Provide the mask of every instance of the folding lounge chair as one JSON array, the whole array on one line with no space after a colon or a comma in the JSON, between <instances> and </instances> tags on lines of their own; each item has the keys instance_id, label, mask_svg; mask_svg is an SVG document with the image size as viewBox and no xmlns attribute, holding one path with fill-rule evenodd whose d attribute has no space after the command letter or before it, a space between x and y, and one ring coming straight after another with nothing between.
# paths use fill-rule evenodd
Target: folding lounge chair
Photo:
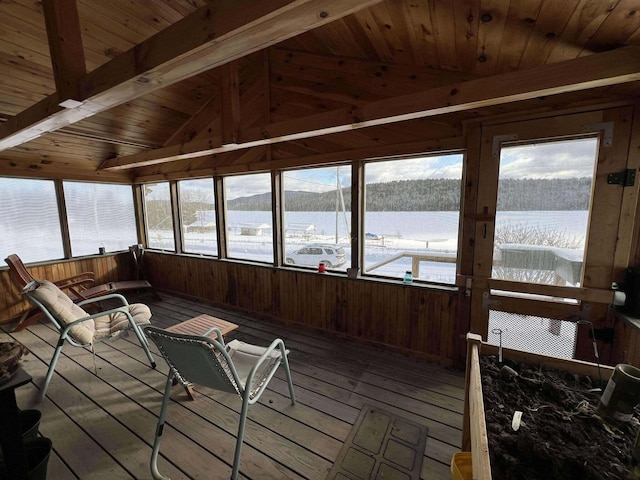
<instances>
[{"instance_id":1,"label":"folding lounge chair","mask_svg":"<svg viewBox=\"0 0 640 480\"><path fill-rule=\"evenodd\" d=\"M288 352L282 339L275 339L269 347L261 347L234 340L226 344L219 329L213 328L199 336L174 333L155 327L148 326L144 329L146 334L157 346L170 367L159 417L151 460L151 472L154 479L169 480L158 471L157 461L167 408L169 402L174 376L183 386L195 384L239 395L242 399L242 404L231 479L237 480L248 406L257 401L280 365L284 366L292 405L296 404L287 356ZM215 332L217 341L206 336Z\"/></svg>"},{"instance_id":2,"label":"folding lounge chair","mask_svg":"<svg viewBox=\"0 0 640 480\"><path fill-rule=\"evenodd\" d=\"M22 292L34 305L38 307L57 329L60 335L45 378L41 393L41 399L44 398L55 368L58 359L65 341L76 347L92 347L95 343L114 338L128 330L132 330L137 337L152 367L156 368L156 364L148 348L149 344L141 329L141 325L149 325L151 314L149 307L143 304L129 304L123 295L117 294L112 294L81 301L75 304L72 299L51 282L34 280L25 286ZM109 299L119 300L120 305L114 308L94 314L87 313L82 307L89 304Z\"/></svg>"},{"instance_id":3,"label":"folding lounge chair","mask_svg":"<svg viewBox=\"0 0 640 480\"><path fill-rule=\"evenodd\" d=\"M148 281L144 280L110 282L96 286L93 272L83 272L83 273L67 278L52 282L62 290L69 292L69 296L75 301L85 300L112 293L130 290L144 289L153 287ZM21 291L28 283L35 280L17 254L13 254L8 256L5 260L9 267L11 275ZM24 312L20 318L15 330L18 331L33 322L29 320L38 312L34 308ZM33 320L37 320L36 316Z\"/></svg>"}]
</instances>

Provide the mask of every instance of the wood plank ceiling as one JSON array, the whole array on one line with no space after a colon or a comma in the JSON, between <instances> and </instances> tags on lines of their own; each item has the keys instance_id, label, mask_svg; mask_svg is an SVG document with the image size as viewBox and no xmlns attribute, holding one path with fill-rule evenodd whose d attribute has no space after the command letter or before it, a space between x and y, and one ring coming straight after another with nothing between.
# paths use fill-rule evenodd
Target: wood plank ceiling
<instances>
[{"instance_id":1,"label":"wood plank ceiling","mask_svg":"<svg viewBox=\"0 0 640 480\"><path fill-rule=\"evenodd\" d=\"M88 179L129 182L233 172L348 159L350 154L369 155L460 147L463 120L527 109L550 110L561 104L633 99L637 97L640 67L640 11L634 0L307 0L146 0L142 2L83 0L14 0L0 4L0 175ZM69 109L57 104L74 99Z\"/></svg>"}]
</instances>

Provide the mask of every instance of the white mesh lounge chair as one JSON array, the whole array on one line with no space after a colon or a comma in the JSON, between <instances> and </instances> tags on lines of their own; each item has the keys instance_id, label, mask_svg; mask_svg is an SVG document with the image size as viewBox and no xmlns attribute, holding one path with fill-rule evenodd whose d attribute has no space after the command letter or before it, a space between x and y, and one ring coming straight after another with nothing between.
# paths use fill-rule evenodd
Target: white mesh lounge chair
<instances>
[{"instance_id":1,"label":"white mesh lounge chair","mask_svg":"<svg viewBox=\"0 0 640 480\"><path fill-rule=\"evenodd\" d=\"M148 347L148 342L140 327L149 324L151 315L149 307L143 304L129 304L123 295L117 294L111 294L81 301L76 304L72 299L51 282L35 280L27 284L22 291L35 306L39 307L59 332L60 336L52 358L50 362L41 393L41 398L44 398L55 368L58 359L65 341L76 347L91 347L98 342L113 338L128 330L132 330L136 335L150 362L152 368L157 367ZM93 314L88 313L81 307L91 303L104 301L108 299L118 299L122 305L112 309Z\"/></svg>"},{"instance_id":2,"label":"white mesh lounge chair","mask_svg":"<svg viewBox=\"0 0 640 480\"><path fill-rule=\"evenodd\" d=\"M158 471L157 460L165 419L167 406L169 402L174 376L183 386L195 384L231 393L237 393L242 399L242 407L239 424L231 480L237 480L248 406L257 401L280 365L284 366L289 388L291 403L295 404L293 385L287 357L288 352L282 339L275 339L269 347L261 347L234 340L225 345L221 332L216 327L204 332L202 336L186 335L166 331L156 327L147 326L144 330L146 334L157 346L170 367L159 417L151 460L151 471L154 479L169 480ZM216 340L207 336L216 333Z\"/></svg>"}]
</instances>

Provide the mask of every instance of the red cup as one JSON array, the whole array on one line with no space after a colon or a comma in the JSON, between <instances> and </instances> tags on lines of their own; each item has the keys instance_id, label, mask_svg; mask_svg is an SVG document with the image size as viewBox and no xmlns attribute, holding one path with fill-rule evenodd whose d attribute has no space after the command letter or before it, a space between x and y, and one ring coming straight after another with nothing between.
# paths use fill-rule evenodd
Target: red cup
<instances>
[{"instance_id":1,"label":"red cup","mask_svg":"<svg viewBox=\"0 0 640 480\"><path fill-rule=\"evenodd\" d=\"M320 262L318 268L318 272L321 273L322 273L326 272L326 268L324 263L322 262Z\"/></svg>"}]
</instances>

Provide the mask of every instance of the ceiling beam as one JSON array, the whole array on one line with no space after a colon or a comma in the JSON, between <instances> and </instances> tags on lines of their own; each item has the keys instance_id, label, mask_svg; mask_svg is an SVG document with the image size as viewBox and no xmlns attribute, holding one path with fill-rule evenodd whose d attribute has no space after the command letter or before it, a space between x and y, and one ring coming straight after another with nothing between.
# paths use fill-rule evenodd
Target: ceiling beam
<instances>
[{"instance_id":1,"label":"ceiling beam","mask_svg":"<svg viewBox=\"0 0 640 480\"><path fill-rule=\"evenodd\" d=\"M66 99L58 91L0 125L0 151L13 147L156 90L199 74L375 4L381 0L248 0L225 0L210 3L91 72L80 78L80 104L73 108L65 108L59 105Z\"/></svg>"},{"instance_id":2,"label":"ceiling beam","mask_svg":"<svg viewBox=\"0 0 640 480\"><path fill-rule=\"evenodd\" d=\"M43 0L42 4L44 15L53 72L57 91L62 102L69 100L80 101L80 81L86 74L86 68L85 59L76 0Z\"/></svg>"},{"instance_id":3,"label":"ceiling beam","mask_svg":"<svg viewBox=\"0 0 640 480\"><path fill-rule=\"evenodd\" d=\"M246 148L342 132L362 128L538 98L544 96L566 93L640 80L640 47L628 46L616 50L525 70L475 79L429 90L371 102L359 107L343 108L323 113L271 124L243 132L239 141L235 143L224 143L219 135L132 155L108 159L101 165L100 169L119 169L132 168L209 155Z\"/></svg>"}]
</instances>

